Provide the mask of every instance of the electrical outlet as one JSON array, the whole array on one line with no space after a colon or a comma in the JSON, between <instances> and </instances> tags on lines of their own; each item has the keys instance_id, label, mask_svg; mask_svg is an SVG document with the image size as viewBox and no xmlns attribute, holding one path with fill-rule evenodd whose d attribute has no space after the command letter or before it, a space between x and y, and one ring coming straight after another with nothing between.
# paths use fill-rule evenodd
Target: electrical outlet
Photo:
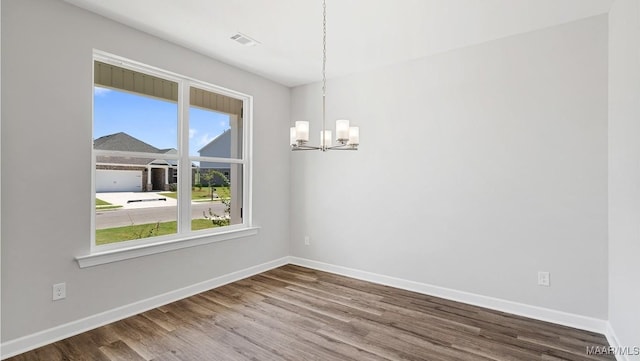
<instances>
[{"instance_id":1,"label":"electrical outlet","mask_svg":"<svg viewBox=\"0 0 640 361\"><path fill-rule=\"evenodd\" d=\"M543 286L550 286L550 274L549 272L539 271L538 274L538 285Z\"/></svg>"},{"instance_id":2,"label":"electrical outlet","mask_svg":"<svg viewBox=\"0 0 640 361\"><path fill-rule=\"evenodd\" d=\"M307 235L305 235L304 240L304 244L307 246L311 245L310 244L310 237Z\"/></svg>"},{"instance_id":3,"label":"electrical outlet","mask_svg":"<svg viewBox=\"0 0 640 361\"><path fill-rule=\"evenodd\" d=\"M54 284L52 288L53 288L53 291L52 298L54 301L66 298L66 283L60 283L58 284Z\"/></svg>"}]
</instances>

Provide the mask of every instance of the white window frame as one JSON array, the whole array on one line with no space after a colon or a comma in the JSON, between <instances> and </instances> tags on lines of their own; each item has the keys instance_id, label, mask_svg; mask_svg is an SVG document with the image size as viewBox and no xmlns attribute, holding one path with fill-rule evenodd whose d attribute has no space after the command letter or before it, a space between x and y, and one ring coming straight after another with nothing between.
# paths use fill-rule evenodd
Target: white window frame
<instances>
[{"instance_id":1,"label":"white window frame","mask_svg":"<svg viewBox=\"0 0 640 361\"><path fill-rule=\"evenodd\" d=\"M92 60L92 70L95 60L161 78L178 83L178 154L163 154L161 159L178 160L178 193L191 195L191 165L193 161L221 162L225 163L242 164L242 211L243 215L242 223L238 224L195 231L191 231L191 196L178 196L177 233L175 234L113 243L105 245L95 245L95 229L96 225L95 214L95 172L97 155L118 155L158 159L158 154L153 155L144 153L94 150L92 144L91 185L91 242L89 254L75 257L81 268L137 257L220 241L249 236L257 234L258 228L252 224L252 148L253 100L252 96L151 66L98 50L94 50ZM189 94L191 86L241 100L243 104L243 116L242 153L241 158L226 158L189 156ZM93 126L93 96L92 98L92 128ZM93 93L94 84L92 75L91 89Z\"/></svg>"}]
</instances>

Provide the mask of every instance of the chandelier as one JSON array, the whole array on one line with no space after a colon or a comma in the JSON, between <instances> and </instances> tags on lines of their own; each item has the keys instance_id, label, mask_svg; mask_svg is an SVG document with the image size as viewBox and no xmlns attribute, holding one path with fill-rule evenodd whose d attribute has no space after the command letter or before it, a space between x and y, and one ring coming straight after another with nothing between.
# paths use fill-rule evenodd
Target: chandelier
<instances>
[{"instance_id":1,"label":"chandelier","mask_svg":"<svg viewBox=\"0 0 640 361\"><path fill-rule=\"evenodd\" d=\"M320 146L308 145L309 137L309 121L296 121L295 126L290 128L290 143L292 151L305 150L319 150L323 151L334 150L357 150L359 143L359 127L349 125L349 120L336 120L336 145L332 144L332 131L326 129L326 52L326 2L323 0L323 49L322 72L322 129L320 133Z\"/></svg>"}]
</instances>

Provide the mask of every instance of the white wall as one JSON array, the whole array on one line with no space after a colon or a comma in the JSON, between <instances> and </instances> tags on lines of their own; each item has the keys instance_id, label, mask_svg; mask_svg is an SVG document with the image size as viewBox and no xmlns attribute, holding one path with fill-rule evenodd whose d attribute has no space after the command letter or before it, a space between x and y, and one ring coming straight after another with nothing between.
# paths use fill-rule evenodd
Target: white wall
<instances>
[{"instance_id":1,"label":"white wall","mask_svg":"<svg viewBox=\"0 0 640 361\"><path fill-rule=\"evenodd\" d=\"M290 89L66 4L61 1L41 0L2 0L2 207L2 342L8 341L91 315L288 255L289 213L289 154L286 131L290 108ZM79 270L74 257L89 252L92 191L90 187L91 144L92 48L102 50L249 94L254 95L254 220L261 228L257 236L223 242ZM67 300L51 302L51 285L58 282L67 282Z\"/></svg>"},{"instance_id":2,"label":"white wall","mask_svg":"<svg viewBox=\"0 0 640 361\"><path fill-rule=\"evenodd\" d=\"M360 126L362 146L358 152L303 152L292 154L292 255L303 258L600 319L607 319L607 20L604 15L534 32L510 37L438 55L329 81L327 90L328 120L349 118ZM321 103L319 84L297 87L292 92L292 120L312 120L312 136L318 139ZM551 271L551 288L536 286L538 270ZM303 245L304 234L311 236L311 246Z\"/></svg>"},{"instance_id":3,"label":"white wall","mask_svg":"<svg viewBox=\"0 0 640 361\"><path fill-rule=\"evenodd\" d=\"M610 30L609 41L609 282L609 319L621 346L640 346L640 170L640 0L615 0L609 15ZM640 356L635 356L634 360L640 360Z\"/></svg>"},{"instance_id":4,"label":"white wall","mask_svg":"<svg viewBox=\"0 0 640 361\"><path fill-rule=\"evenodd\" d=\"M358 152L294 153L290 165L286 129L289 120L312 119L316 141L320 110L319 84L294 88L290 107L289 89L58 1L36 0L2 0L2 62L2 342L287 255L287 254L455 289L603 319L607 319L607 287L610 282L609 316L622 345L638 345L640 296L633 286L639 271L634 255L638 255L638 147L632 136L638 133L638 88L638 2L633 0L617 0L611 13L610 100L610 242L607 246L607 18L602 16L453 51L444 54L329 81L328 119L348 117L361 126L362 147ZM255 105L254 220L262 228L257 236L79 270L73 258L89 249L91 116L91 56L93 47L254 95ZM67 281L68 299L54 303L50 300L52 283ZM552 272L552 288L535 285L538 269ZM303 246L303 235L311 235L311 246Z\"/></svg>"}]
</instances>

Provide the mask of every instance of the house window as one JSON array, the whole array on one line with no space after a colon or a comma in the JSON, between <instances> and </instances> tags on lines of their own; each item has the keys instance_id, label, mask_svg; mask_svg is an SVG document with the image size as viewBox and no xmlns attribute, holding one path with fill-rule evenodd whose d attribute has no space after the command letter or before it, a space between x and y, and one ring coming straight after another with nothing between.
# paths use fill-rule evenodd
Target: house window
<instances>
[{"instance_id":1,"label":"house window","mask_svg":"<svg viewBox=\"0 0 640 361\"><path fill-rule=\"evenodd\" d=\"M93 225L92 250L100 251L170 241L181 241L216 234L224 234L250 227L250 181L248 115L243 112L251 98L245 95L97 51L94 56L93 139L93 186L95 197Z\"/></svg>"}]
</instances>

